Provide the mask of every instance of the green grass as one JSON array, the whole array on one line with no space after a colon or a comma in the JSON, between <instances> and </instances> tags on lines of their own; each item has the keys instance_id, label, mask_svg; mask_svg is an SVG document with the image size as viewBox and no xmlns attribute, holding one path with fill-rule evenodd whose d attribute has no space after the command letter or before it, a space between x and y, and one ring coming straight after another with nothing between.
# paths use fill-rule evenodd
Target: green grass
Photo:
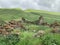
<instances>
[{"instance_id":1,"label":"green grass","mask_svg":"<svg viewBox=\"0 0 60 45\"><path fill-rule=\"evenodd\" d=\"M20 41L16 45L41 45L42 42L44 41L47 42L47 40L50 45L52 45L51 42L52 39L55 39L59 44L58 45L60 45L60 34L53 34L48 31L51 31L51 28L47 27L47 26L42 26L42 25L27 24L25 23L24 25L28 29L30 30L27 32L26 31L21 31L20 37L21 38ZM56 19L58 22L60 22L60 13L59 12L48 12L48 11L43 11L43 10L24 10L24 11L20 9L0 9L0 20L8 21L13 19L19 19L20 20L21 17L24 17L26 19L31 21L34 21L37 20L39 18L39 16L41 16L42 15L44 18L45 21L49 23L51 23L54 22ZM44 37L42 37L42 39L39 38L34 38L33 35L34 34L33 30L39 31L38 30L43 30L46 31L46 35ZM49 36L51 38L51 40L50 39L49 40L46 37ZM21 30L21 29L16 29L16 30ZM0 45L4 45L4 43ZM47 39L45 40L45 38ZM0 43L1 43L1 40ZM0 22L1 23L1 22ZM3 39L3 38L2 38ZM43 39L44 39L44 40ZM50 42L50 43L49 43Z\"/></svg>"}]
</instances>

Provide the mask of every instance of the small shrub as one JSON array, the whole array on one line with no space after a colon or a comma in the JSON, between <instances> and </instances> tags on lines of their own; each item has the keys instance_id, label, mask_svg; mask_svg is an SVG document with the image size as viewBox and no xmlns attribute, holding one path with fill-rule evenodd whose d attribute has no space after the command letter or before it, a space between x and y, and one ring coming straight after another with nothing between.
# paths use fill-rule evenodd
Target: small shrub
<instances>
[{"instance_id":1,"label":"small shrub","mask_svg":"<svg viewBox=\"0 0 60 45\"><path fill-rule=\"evenodd\" d=\"M45 36L43 40L42 38L42 45L60 45L57 41L58 40L51 38L53 37L47 36L46 37Z\"/></svg>"},{"instance_id":2,"label":"small shrub","mask_svg":"<svg viewBox=\"0 0 60 45\"><path fill-rule=\"evenodd\" d=\"M4 36L0 37L0 45L12 45L16 45L20 40L19 36L14 34L10 34L12 35L7 35L6 37ZM2 43L1 44L1 42L2 42ZM5 44L3 44L3 43L4 43Z\"/></svg>"}]
</instances>

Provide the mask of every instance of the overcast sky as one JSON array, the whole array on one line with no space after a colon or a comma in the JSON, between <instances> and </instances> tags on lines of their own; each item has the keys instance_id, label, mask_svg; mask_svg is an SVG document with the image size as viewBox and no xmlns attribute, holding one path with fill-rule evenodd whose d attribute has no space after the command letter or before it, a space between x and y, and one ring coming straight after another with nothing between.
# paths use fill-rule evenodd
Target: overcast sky
<instances>
[{"instance_id":1,"label":"overcast sky","mask_svg":"<svg viewBox=\"0 0 60 45\"><path fill-rule=\"evenodd\" d=\"M16 8L29 9L34 9L43 10L56 11L60 11L60 0L0 0L0 8Z\"/></svg>"}]
</instances>

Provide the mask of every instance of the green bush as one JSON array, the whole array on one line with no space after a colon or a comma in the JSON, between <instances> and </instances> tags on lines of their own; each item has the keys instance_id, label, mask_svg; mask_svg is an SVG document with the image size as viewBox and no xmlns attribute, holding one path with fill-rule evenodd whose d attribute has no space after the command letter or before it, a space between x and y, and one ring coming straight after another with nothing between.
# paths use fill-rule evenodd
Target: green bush
<instances>
[{"instance_id":1,"label":"green bush","mask_svg":"<svg viewBox=\"0 0 60 45\"><path fill-rule=\"evenodd\" d=\"M1 36L0 39L0 45L16 45L20 40L19 36L15 34L11 34L13 35L8 35L5 37L6 36Z\"/></svg>"},{"instance_id":2,"label":"green bush","mask_svg":"<svg viewBox=\"0 0 60 45\"><path fill-rule=\"evenodd\" d=\"M42 41L42 45L60 45L57 40L49 36L47 36L43 38Z\"/></svg>"}]
</instances>

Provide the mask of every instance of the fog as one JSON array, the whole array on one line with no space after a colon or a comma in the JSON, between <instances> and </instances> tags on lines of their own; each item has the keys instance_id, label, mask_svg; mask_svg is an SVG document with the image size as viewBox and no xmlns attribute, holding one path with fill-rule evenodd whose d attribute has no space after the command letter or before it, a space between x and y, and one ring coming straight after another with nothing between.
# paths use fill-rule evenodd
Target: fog
<instances>
[{"instance_id":1,"label":"fog","mask_svg":"<svg viewBox=\"0 0 60 45\"><path fill-rule=\"evenodd\" d=\"M55 11L59 11L60 13L60 0L0 0L0 8L20 8L24 10L27 9L33 9L42 10Z\"/></svg>"}]
</instances>

